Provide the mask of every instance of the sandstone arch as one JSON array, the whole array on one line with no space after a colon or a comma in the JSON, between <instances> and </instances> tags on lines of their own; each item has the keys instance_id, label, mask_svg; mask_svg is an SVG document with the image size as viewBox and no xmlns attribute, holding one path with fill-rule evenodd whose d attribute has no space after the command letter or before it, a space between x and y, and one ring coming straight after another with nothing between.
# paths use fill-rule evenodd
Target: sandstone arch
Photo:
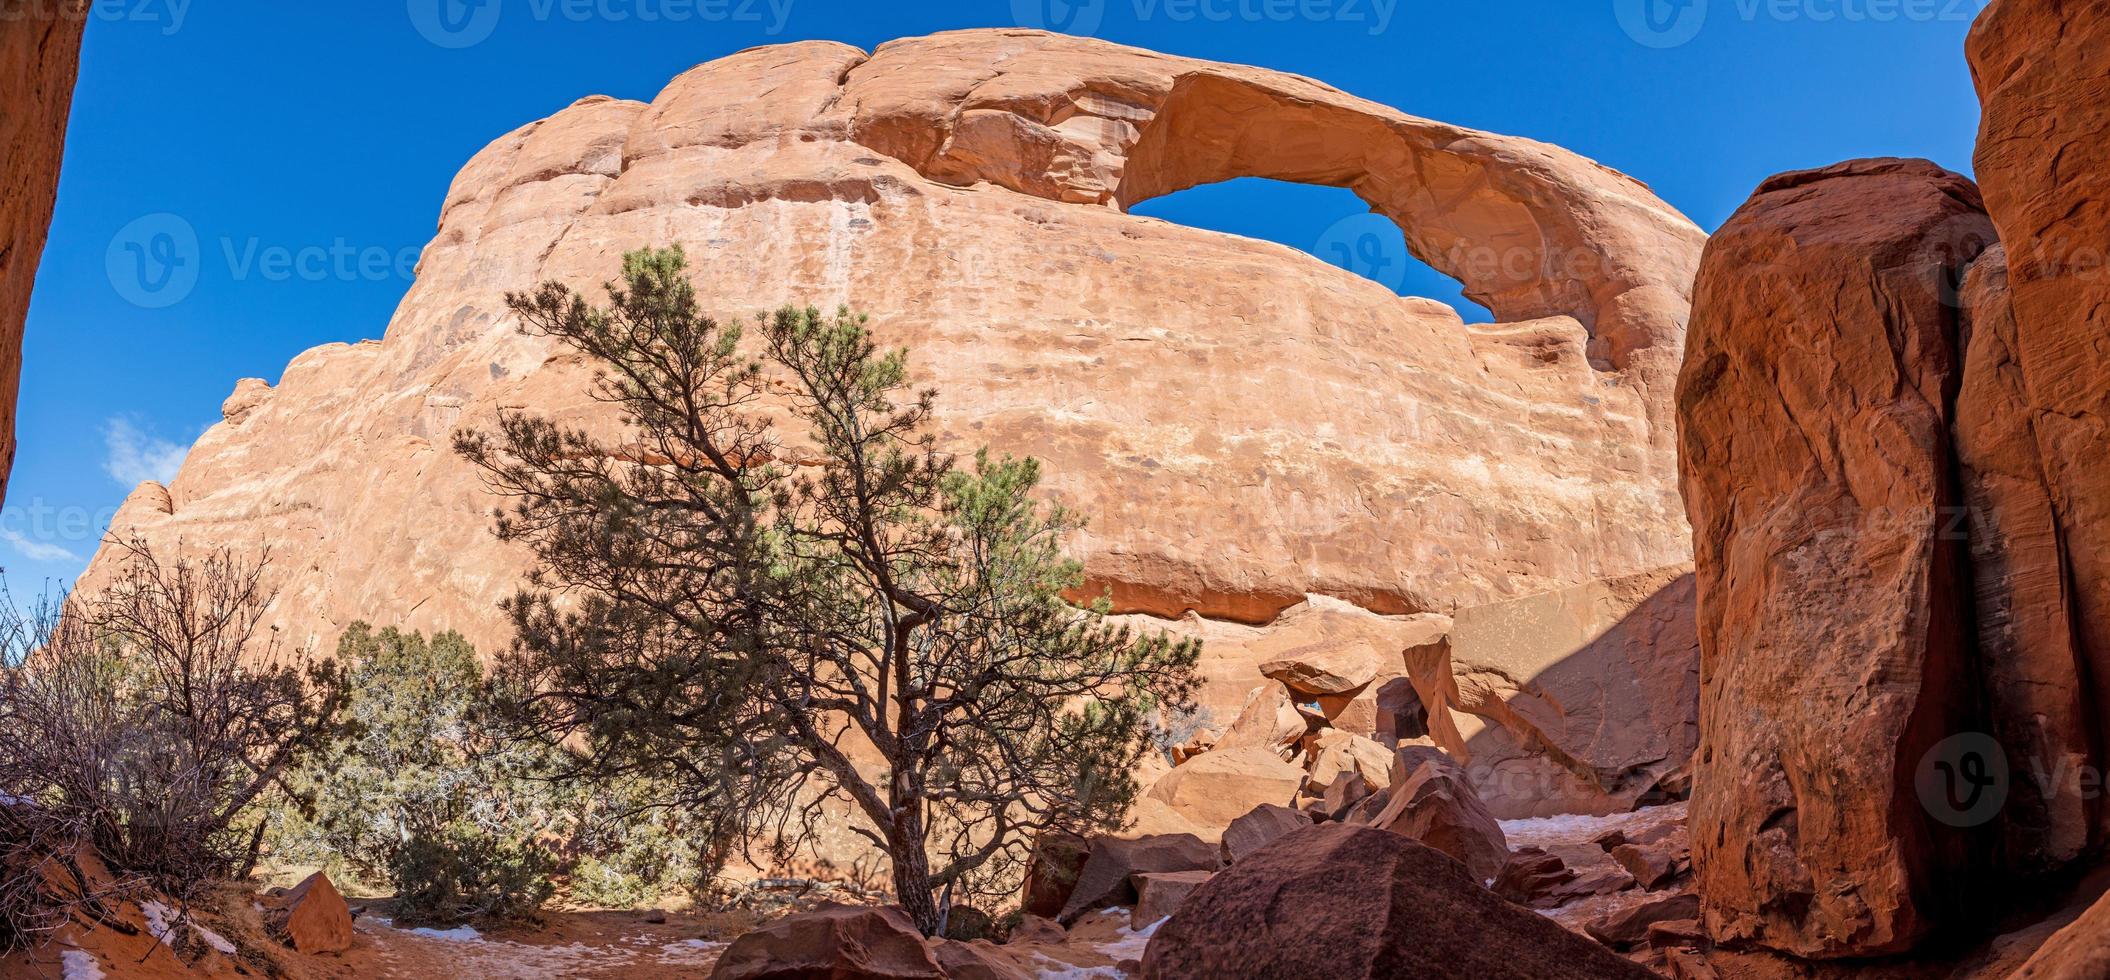
<instances>
[{"instance_id":1,"label":"sandstone arch","mask_svg":"<svg viewBox=\"0 0 2110 980\"><path fill-rule=\"evenodd\" d=\"M1442 611L1672 564L1688 555L1666 401L1702 233L1633 181L1552 146L1420 121L1305 79L1036 32L967 31L890 43L870 54L828 41L752 49L684 72L649 104L592 97L492 142L455 178L414 284L379 342L325 345L295 359L276 388L245 387L167 489L168 506L131 508L114 530L160 540L273 546L287 580L278 613L298 636L326 645L353 619L462 630L488 651L505 639L496 601L517 584L526 559L492 539L478 478L446 449L450 432L518 404L600 425L608 416L583 396L585 366L514 330L502 293L550 277L596 295L625 249L674 241L689 249L706 303L733 314L790 302L857 303L941 390L947 439L1046 458L1055 495L1093 516L1074 548L1126 612L1265 623L1317 593L1381 614ZM1469 327L1440 304L1406 298L1289 249L1123 214L1126 202L1243 172L1351 187L1407 225L1432 265L1457 242L1538 250L1560 242L1608 259L1602 275L1514 281L1458 273L1507 323ZM1268 120L1276 149L1211 115L1210 99Z\"/></svg>"}]
</instances>

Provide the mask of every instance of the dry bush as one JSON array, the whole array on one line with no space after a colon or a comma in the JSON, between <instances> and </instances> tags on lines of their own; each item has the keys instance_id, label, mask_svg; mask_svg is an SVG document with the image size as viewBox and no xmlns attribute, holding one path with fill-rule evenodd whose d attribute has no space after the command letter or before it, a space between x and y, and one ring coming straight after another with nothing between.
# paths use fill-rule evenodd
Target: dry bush
<instances>
[{"instance_id":1,"label":"dry bush","mask_svg":"<svg viewBox=\"0 0 2110 980\"><path fill-rule=\"evenodd\" d=\"M342 691L336 668L283 650L260 622L274 595L264 586L264 561L248 563L223 550L201 559L164 560L137 541L121 545L121 570L114 584L96 595L42 603L26 614L8 602L0 614L0 795L9 803L0 826L0 860L36 862L80 849L99 856L118 880L142 882L183 904L220 881L246 875L255 862L262 824L260 806L298 759L334 735ZM18 942L48 925L48 915L23 905L0 907L2 938Z\"/></svg>"}]
</instances>

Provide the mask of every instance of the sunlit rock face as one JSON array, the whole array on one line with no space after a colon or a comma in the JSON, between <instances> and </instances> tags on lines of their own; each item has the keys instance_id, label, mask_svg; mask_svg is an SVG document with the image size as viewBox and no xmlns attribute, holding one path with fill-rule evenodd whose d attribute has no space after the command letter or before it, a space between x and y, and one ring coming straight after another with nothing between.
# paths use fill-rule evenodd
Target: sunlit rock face
<instances>
[{"instance_id":1,"label":"sunlit rock face","mask_svg":"<svg viewBox=\"0 0 2110 980\"><path fill-rule=\"evenodd\" d=\"M18 10L12 4L0 21L0 92L5 92L6 108L0 112L0 500L4 500L15 447L14 427L17 390L21 367L22 333L36 274L55 202L66 130L86 15L66 12L62 4L29 4Z\"/></svg>"},{"instance_id":2,"label":"sunlit rock face","mask_svg":"<svg viewBox=\"0 0 2110 980\"><path fill-rule=\"evenodd\" d=\"M1053 495L1091 517L1072 547L1122 611L1264 624L1316 593L1383 615L1444 611L1674 564L1688 555L1668 406L1702 233L1638 182L1553 146L1420 120L1299 77L1030 31L966 31L890 43L869 54L839 43L807 42L750 50L691 69L648 104L592 97L500 138L468 163L449 190L414 284L380 341L324 345L294 359L275 388L244 381L169 488L135 498L113 530L162 542L272 550L286 636L325 647L353 619L462 630L488 651L506 641L497 605L529 565L488 531L493 498L448 443L458 428L489 425L498 406L527 406L572 421L608 416L585 395L590 365L518 329L501 296L551 278L598 296L627 249L682 244L708 305L733 317L791 302L869 311L883 342L909 346L916 380L938 387L945 441L1043 458ZM1347 186L1400 224L1415 252L1457 279L1502 322L1469 327L1441 303L1404 297L1286 247L1124 214L1125 206L1181 188L1246 175Z\"/></svg>"}]
</instances>

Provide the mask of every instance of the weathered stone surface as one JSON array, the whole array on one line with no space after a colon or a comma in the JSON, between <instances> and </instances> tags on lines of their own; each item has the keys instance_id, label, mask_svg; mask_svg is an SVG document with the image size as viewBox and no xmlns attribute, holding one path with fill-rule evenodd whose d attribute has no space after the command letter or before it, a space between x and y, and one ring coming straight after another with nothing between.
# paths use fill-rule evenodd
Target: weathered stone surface
<instances>
[{"instance_id":1,"label":"weathered stone surface","mask_svg":"<svg viewBox=\"0 0 2110 980\"><path fill-rule=\"evenodd\" d=\"M354 937L352 916L344 899L327 876L319 871L311 875L283 894L272 899L267 920L274 931L296 951L307 954L341 953L351 947Z\"/></svg>"},{"instance_id":2,"label":"weathered stone surface","mask_svg":"<svg viewBox=\"0 0 2110 980\"><path fill-rule=\"evenodd\" d=\"M881 342L911 347L916 381L936 386L945 443L1041 456L1053 495L1092 518L1071 546L1121 611L1263 624L1315 593L1385 614L1448 610L1681 560L1688 543L1676 492L1669 394L1702 233L1637 182L1553 146L1420 120L1301 78L1030 31L983 30L896 41L869 54L839 43L807 42L746 51L691 69L648 104L594 97L500 138L469 162L446 195L438 232L382 341L322 346L295 359L266 399L203 435L170 488L172 512L125 527L161 544L205 540L288 555L276 617L291 640L325 646L353 619L462 631L486 651L506 639L497 601L519 583L525 556L491 537L482 482L447 448L453 431L491 425L497 405L533 406L563 421L610 420L585 394L589 366L516 329L501 295L552 278L599 296L625 249L677 242L689 251L704 304L733 316L787 302L854 305L871 314ZM1244 175L1351 186L1404 227L1414 251L1457 278L1504 322L1482 327L1286 248L1123 214L1121 208L1182 188Z\"/></svg>"},{"instance_id":3,"label":"weathered stone surface","mask_svg":"<svg viewBox=\"0 0 2110 980\"><path fill-rule=\"evenodd\" d=\"M1947 434L1959 365L1955 284L1992 235L1971 182L1923 161L1874 160L1773 177L1714 235L1703 263L1679 405L1685 496L1695 532L1703 687L1691 819L1698 888L1716 939L1754 942L1805 957L1868 956L1907 950L1937 922L1934 881L1963 871L1970 855L1959 835L1923 809L1913 790L1914 770L1927 751L1966 722L1966 587L1961 535L1943 532L1957 499Z\"/></svg>"},{"instance_id":4,"label":"weathered stone surface","mask_svg":"<svg viewBox=\"0 0 2110 980\"><path fill-rule=\"evenodd\" d=\"M1302 980L1400 977L1499 980L1506 978L1647 978L1650 972L1534 913L1503 901L1474 881L1460 865L1436 851L1395 835L1342 824L1321 824L1282 838L1200 886L1151 939L1141 965L1145 980L1208 977L1224 980Z\"/></svg>"},{"instance_id":5,"label":"weathered stone surface","mask_svg":"<svg viewBox=\"0 0 2110 980\"><path fill-rule=\"evenodd\" d=\"M1592 937L1616 949L1628 949L1647 940L1652 925L1662 922L1697 919L1701 909L1699 897L1688 893L1657 898L1619 911L1600 920L1589 923L1585 929Z\"/></svg>"},{"instance_id":6,"label":"weathered stone surface","mask_svg":"<svg viewBox=\"0 0 2110 980\"><path fill-rule=\"evenodd\" d=\"M1647 797L1663 795L1664 779L1688 764L1698 739L1699 660L1690 568L1681 565L1458 611L1446 643L1424 645L1407 653L1410 677L1423 700L1427 733L1465 767L1479 795L1499 818L1508 819L1566 813L1610 813L1631 810Z\"/></svg>"},{"instance_id":7,"label":"weathered stone surface","mask_svg":"<svg viewBox=\"0 0 2110 980\"><path fill-rule=\"evenodd\" d=\"M1577 873L1566 866L1560 857L1536 846L1517 848L1489 887L1495 894L1511 902L1531 908L1553 908L1570 899L1563 888L1578 879Z\"/></svg>"},{"instance_id":8,"label":"weathered stone surface","mask_svg":"<svg viewBox=\"0 0 2110 980\"><path fill-rule=\"evenodd\" d=\"M1212 877L1216 871L1184 871L1180 872L1143 873L1133 876L1132 884L1139 896L1132 921L1139 927L1158 922L1172 915L1193 891Z\"/></svg>"},{"instance_id":9,"label":"weathered stone surface","mask_svg":"<svg viewBox=\"0 0 2110 980\"><path fill-rule=\"evenodd\" d=\"M975 940L970 942L942 941L931 944L932 957L940 967L946 980L1032 980L1036 976L1019 967L1003 955L1004 951L985 940Z\"/></svg>"},{"instance_id":10,"label":"weathered stone surface","mask_svg":"<svg viewBox=\"0 0 2110 980\"><path fill-rule=\"evenodd\" d=\"M2010 975L2013 980L2093 980L2110 975L2110 898L2103 898L2091 906L2074 921L2055 933L2017 970Z\"/></svg>"},{"instance_id":11,"label":"weathered stone surface","mask_svg":"<svg viewBox=\"0 0 2110 980\"><path fill-rule=\"evenodd\" d=\"M1057 921L1069 923L1088 912L1114 906L1132 906L1137 898L1132 879L1136 874L1193 871L1216 871L1221 865L1219 846L1185 833L1134 839L1094 838L1088 859L1079 872L1077 883Z\"/></svg>"},{"instance_id":12,"label":"weathered stone surface","mask_svg":"<svg viewBox=\"0 0 2110 980\"><path fill-rule=\"evenodd\" d=\"M4 501L15 448L15 413L21 365L23 327L55 203L83 30L88 14L61 3L10 4L0 22L0 92L6 92L6 109L0 113L0 501Z\"/></svg>"},{"instance_id":13,"label":"weathered stone surface","mask_svg":"<svg viewBox=\"0 0 2110 980\"><path fill-rule=\"evenodd\" d=\"M1224 833L1221 845L1223 858L1226 863L1233 863L1265 846L1285 834L1310 826L1314 820L1303 811L1288 807L1269 804L1260 806L1233 821Z\"/></svg>"},{"instance_id":14,"label":"weathered stone surface","mask_svg":"<svg viewBox=\"0 0 2110 980\"><path fill-rule=\"evenodd\" d=\"M1351 646L1330 646L1292 651L1284 657L1261 664L1259 672L1301 694L1313 698L1349 694L1359 690L1375 679L1386 657L1368 645L1359 643Z\"/></svg>"},{"instance_id":15,"label":"weathered stone surface","mask_svg":"<svg viewBox=\"0 0 2110 980\"><path fill-rule=\"evenodd\" d=\"M1090 844L1075 834L1054 833L1037 840L1027 867L1021 909L1024 915L1052 918L1060 913L1077 884L1079 874L1090 854Z\"/></svg>"},{"instance_id":16,"label":"weathered stone surface","mask_svg":"<svg viewBox=\"0 0 2110 980\"><path fill-rule=\"evenodd\" d=\"M1401 749L1386 804L1370 821L1370 826L1414 839L1457 860L1482 883L1496 878L1509 860L1509 850L1502 830L1458 767L1434 749Z\"/></svg>"},{"instance_id":17,"label":"weathered stone surface","mask_svg":"<svg viewBox=\"0 0 2110 980\"><path fill-rule=\"evenodd\" d=\"M1307 780L1304 791L1311 796L1322 796L1339 780L1350 775L1358 776L1369 788L1380 789L1390 786L1395 752L1369 738L1330 728L1309 738Z\"/></svg>"},{"instance_id":18,"label":"weathered stone surface","mask_svg":"<svg viewBox=\"0 0 2110 980\"><path fill-rule=\"evenodd\" d=\"M2077 793L2072 773L2105 767L2101 705L2110 703L2110 536L2110 368L2101 341L2110 330L2110 190L2104 178L2110 157L2103 135L2110 122L2110 21L2101 3L2003 0L1987 6L1965 45L1982 106L1975 170L2004 251L1965 285L1973 329L1969 364L1957 409L1957 443L1974 509L1973 552L1978 562L1980 634L2003 741L2018 770L2029 775L2064 771L2065 785L2039 786L2036 779L2017 779L2019 811L2007 823L2008 848L2023 867L2051 867L2105 838L2101 793Z\"/></svg>"},{"instance_id":19,"label":"weathered stone surface","mask_svg":"<svg viewBox=\"0 0 2110 980\"><path fill-rule=\"evenodd\" d=\"M808 977L829 977L838 980L903 980L914 978L941 978L945 975L910 918L899 908L832 905L810 912L791 915L739 937L723 951L711 975L712 980L791 980Z\"/></svg>"},{"instance_id":20,"label":"weathered stone surface","mask_svg":"<svg viewBox=\"0 0 2110 980\"><path fill-rule=\"evenodd\" d=\"M1305 780L1305 770L1284 761L1271 751L1259 748L1233 748L1210 751L1181 764L1150 786L1148 797L1162 802L1183 818L1207 828L1224 828L1257 806L1268 804L1287 806L1293 803Z\"/></svg>"}]
</instances>

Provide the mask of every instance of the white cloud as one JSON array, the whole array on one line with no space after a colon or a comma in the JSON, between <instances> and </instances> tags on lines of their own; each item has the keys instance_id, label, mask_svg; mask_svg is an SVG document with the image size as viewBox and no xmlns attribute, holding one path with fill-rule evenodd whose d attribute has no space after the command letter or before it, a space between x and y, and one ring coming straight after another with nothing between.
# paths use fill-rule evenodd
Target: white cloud
<instances>
[{"instance_id":1,"label":"white cloud","mask_svg":"<svg viewBox=\"0 0 2110 980\"><path fill-rule=\"evenodd\" d=\"M4 540L19 553L30 560L42 562L67 561L79 562L78 556L63 547L31 540L19 532L10 528L0 528L0 540Z\"/></svg>"},{"instance_id":2,"label":"white cloud","mask_svg":"<svg viewBox=\"0 0 2110 980\"><path fill-rule=\"evenodd\" d=\"M189 448L159 438L143 431L128 419L120 416L109 419L104 427L108 453L104 466L105 471L128 490L143 482L153 481L165 484L172 481Z\"/></svg>"}]
</instances>

